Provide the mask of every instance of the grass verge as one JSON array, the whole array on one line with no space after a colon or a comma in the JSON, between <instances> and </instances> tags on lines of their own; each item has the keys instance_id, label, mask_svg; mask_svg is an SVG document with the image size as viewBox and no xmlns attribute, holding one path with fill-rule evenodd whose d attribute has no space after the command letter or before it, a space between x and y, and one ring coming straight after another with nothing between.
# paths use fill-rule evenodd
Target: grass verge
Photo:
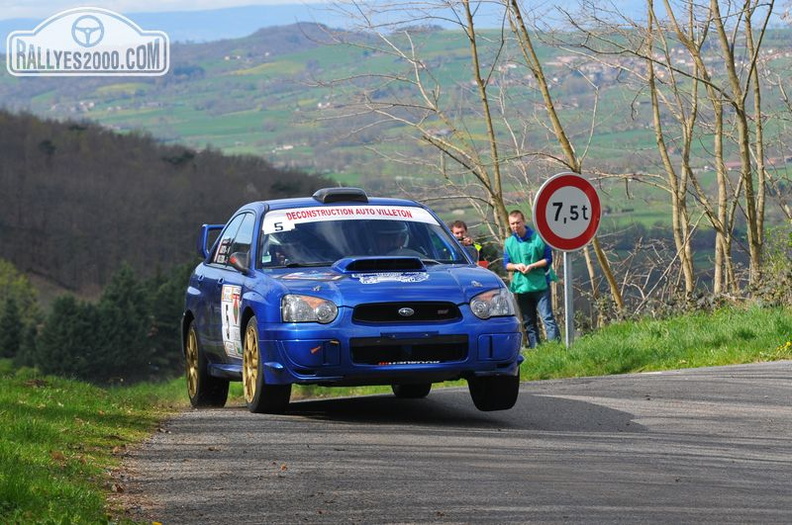
<instances>
[{"instance_id":1,"label":"grass verge","mask_svg":"<svg viewBox=\"0 0 792 525\"><path fill-rule=\"evenodd\" d=\"M78 524L117 523L108 507L108 494L121 489L113 481L112 472L120 465L121 454L128 444L140 442L152 433L164 417L186 406L182 379L159 385L141 385L129 387L100 388L83 383L50 376L43 377L30 369L12 370L7 360L0 367L0 523L17 524Z\"/></svg>"},{"instance_id":2,"label":"grass verge","mask_svg":"<svg viewBox=\"0 0 792 525\"><path fill-rule=\"evenodd\" d=\"M122 489L114 481L113 472L119 466L124 447L143 440L153 432L164 418L187 407L184 380L178 379L164 384L103 388L54 377L44 377L29 369L14 370L8 361L0 362L0 523L86 524L107 523L129 523L108 502L110 493ZM730 308L710 314L697 314L661 321L650 320L616 324L580 338L568 349L561 344L551 343L525 353L522 380L605 375L623 373L792 359L792 309ZM295 389L295 397L322 397L390 392L388 387L341 389L303 387ZM237 384L233 384L232 396L241 396Z\"/></svg>"},{"instance_id":3,"label":"grass verge","mask_svg":"<svg viewBox=\"0 0 792 525\"><path fill-rule=\"evenodd\" d=\"M555 343L542 345L536 350L525 353L525 361L522 366L522 380L536 380L556 378L593 376L735 364L792 359L792 308L767 309L758 307L744 308L726 308L710 313L699 313L663 320L643 320L614 324L578 339L568 349L562 344Z\"/></svg>"}]
</instances>

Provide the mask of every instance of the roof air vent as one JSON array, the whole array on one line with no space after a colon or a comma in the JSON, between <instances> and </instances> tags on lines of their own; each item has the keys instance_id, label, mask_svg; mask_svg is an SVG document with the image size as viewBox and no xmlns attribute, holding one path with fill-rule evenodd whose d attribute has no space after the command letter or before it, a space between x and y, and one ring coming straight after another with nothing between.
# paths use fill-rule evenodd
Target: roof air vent
<instances>
[{"instance_id":1,"label":"roof air vent","mask_svg":"<svg viewBox=\"0 0 792 525\"><path fill-rule=\"evenodd\" d=\"M313 195L314 199L325 204L336 202L348 201L359 202L368 202L368 198L366 193L363 189L351 187L335 187L331 188L325 188L317 190Z\"/></svg>"}]
</instances>

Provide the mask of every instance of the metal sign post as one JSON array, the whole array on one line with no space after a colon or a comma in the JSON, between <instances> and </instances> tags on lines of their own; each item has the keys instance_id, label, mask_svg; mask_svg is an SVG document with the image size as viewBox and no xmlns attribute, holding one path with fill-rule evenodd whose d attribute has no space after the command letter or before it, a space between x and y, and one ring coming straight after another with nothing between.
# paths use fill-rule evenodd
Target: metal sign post
<instances>
[{"instance_id":1,"label":"metal sign post","mask_svg":"<svg viewBox=\"0 0 792 525\"><path fill-rule=\"evenodd\" d=\"M555 175L543 183L536 196L533 207L533 221L539 235L550 247L564 252L564 261L565 329L565 342L568 348L574 339L574 320L571 258L567 254L581 249L592 240L599 226L601 215L601 207L599 197L593 185L579 174L568 172L564 172Z\"/></svg>"},{"instance_id":2,"label":"metal sign post","mask_svg":"<svg viewBox=\"0 0 792 525\"><path fill-rule=\"evenodd\" d=\"M563 252L564 297L565 317L565 346L569 349L574 339L574 322L573 289L572 285L573 275L570 252Z\"/></svg>"}]
</instances>

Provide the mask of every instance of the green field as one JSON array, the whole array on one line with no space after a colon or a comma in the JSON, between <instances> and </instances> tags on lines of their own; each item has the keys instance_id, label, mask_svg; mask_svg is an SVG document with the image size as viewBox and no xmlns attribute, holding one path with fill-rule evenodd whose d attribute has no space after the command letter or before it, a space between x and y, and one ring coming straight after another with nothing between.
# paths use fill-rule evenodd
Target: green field
<instances>
[{"instance_id":1,"label":"green field","mask_svg":"<svg viewBox=\"0 0 792 525\"><path fill-rule=\"evenodd\" d=\"M278 165L286 165L349 180L348 174L371 173L387 181L397 173L390 161L367 150L377 146L385 155L396 152L409 157L435 156L431 148L418 146L409 127L383 123L381 117L366 115L355 104L366 91L374 102L396 101L408 107L421 101L413 84L409 61L364 46L320 44L293 48L269 43L264 34L224 43L179 46L174 50L173 71L188 74L133 81L125 78L73 79L58 84L44 79L19 79L0 71L0 93L8 107L22 107L44 117L90 119L121 130L142 130L169 143L179 143L200 149L210 146L227 152L262 155ZM537 42L537 50L549 78L554 79L552 89L565 125L578 151L586 150L589 170L601 164L637 171L657 171L655 141L645 97L641 98L626 84L602 81L598 87L595 134L590 134L595 95L591 87L557 59L565 52ZM471 82L470 44L460 31L428 31L414 35L413 44L424 67L422 77L430 89L436 88L440 103L458 127L483 144L486 129L478 113L477 93ZM495 101L505 87L506 113L530 149L557 153L539 97L513 43L498 47L499 32L486 30L481 35L491 43L482 47L482 73L491 78L490 95ZM432 175L417 166L399 165L399 173L420 178ZM774 45L789 46L781 33L773 32L770 38ZM499 139L510 141L508 129L498 122ZM431 117L425 124L441 131L445 125ZM765 103L771 112L779 97L768 95ZM407 44L404 36L390 35L397 44ZM697 144L698 156L706 163L706 151ZM489 69L496 52L500 53L497 68ZM260 50L278 48L271 55ZM336 82L355 77L353 82ZM284 153L283 146L295 146Z\"/></svg>"}]
</instances>

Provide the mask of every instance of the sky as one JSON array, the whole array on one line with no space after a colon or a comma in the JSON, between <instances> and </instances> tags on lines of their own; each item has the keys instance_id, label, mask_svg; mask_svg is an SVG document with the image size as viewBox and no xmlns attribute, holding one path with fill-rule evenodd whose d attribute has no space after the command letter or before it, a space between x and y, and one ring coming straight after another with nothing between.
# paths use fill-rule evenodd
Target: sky
<instances>
[{"instance_id":1,"label":"sky","mask_svg":"<svg viewBox=\"0 0 792 525\"><path fill-rule=\"evenodd\" d=\"M23 18L30 18L43 20L62 11L78 7L101 7L125 15L131 13L163 12L205 10L254 5L275 5L294 4L298 5L323 3L329 0L109 0L86 2L63 0L35 1L10 0L0 0L0 20Z\"/></svg>"}]
</instances>

